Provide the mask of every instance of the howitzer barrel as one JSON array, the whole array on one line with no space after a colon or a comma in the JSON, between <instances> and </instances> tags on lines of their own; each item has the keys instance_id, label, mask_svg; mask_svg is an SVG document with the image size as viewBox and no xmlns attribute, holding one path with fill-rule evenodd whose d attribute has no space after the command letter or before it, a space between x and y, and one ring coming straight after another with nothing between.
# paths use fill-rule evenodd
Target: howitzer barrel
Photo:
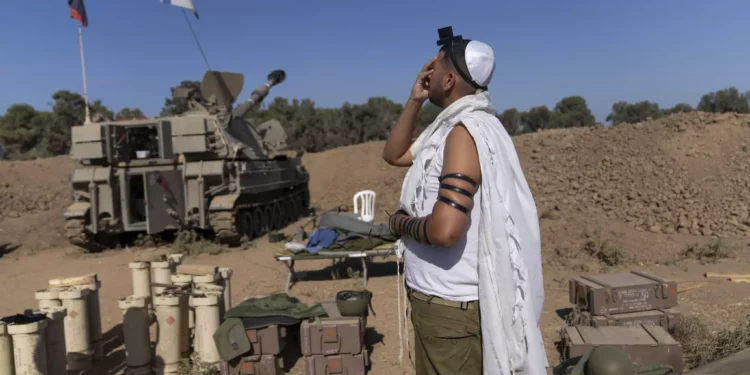
<instances>
[{"instance_id":1,"label":"howitzer barrel","mask_svg":"<svg viewBox=\"0 0 750 375\"><path fill-rule=\"evenodd\" d=\"M235 108L232 113L233 117L244 117L254 105L260 102L268 95L270 88L284 81L285 79L285 72L282 70L275 70L268 75L268 81L256 88L251 94L250 98Z\"/></svg>"}]
</instances>

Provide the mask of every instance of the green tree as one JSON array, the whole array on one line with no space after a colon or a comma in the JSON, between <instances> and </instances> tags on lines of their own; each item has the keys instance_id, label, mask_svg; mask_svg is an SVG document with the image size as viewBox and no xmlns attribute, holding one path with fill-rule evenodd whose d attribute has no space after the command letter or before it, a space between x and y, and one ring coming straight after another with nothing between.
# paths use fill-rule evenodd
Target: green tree
<instances>
[{"instance_id":1,"label":"green tree","mask_svg":"<svg viewBox=\"0 0 750 375\"><path fill-rule=\"evenodd\" d=\"M525 126L527 131L534 132L545 129L549 128L552 113L546 105L539 106L533 107L527 112L523 112L521 115L521 121Z\"/></svg>"},{"instance_id":2,"label":"green tree","mask_svg":"<svg viewBox=\"0 0 750 375\"><path fill-rule=\"evenodd\" d=\"M0 141L6 152L5 158L22 159L68 154L70 148L71 127L83 124L85 116L85 101L81 95L67 90L59 90L53 94L52 111L39 111L27 104L20 104L11 106L0 120ZM92 120L113 120L113 113L97 99L89 104L89 110Z\"/></svg>"},{"instance_id":3,"label":"green tree","mask_svg":"<svg viewBox=\"0 0 750 375\"><path fill-rule=\"evenodd\" d=\"M290 127L292 131L287 133L291 138L289 142L295 150L315 152L326 149L326 135L330 130L330 124L326 120L326 111L315 108L315 103L310 99L300 100L294 100L291 106L286 107L286 111L291 111L287 117L286 124ZM278 112L284 107L279 106Z\"/></svg>"},{"instance_id":4,"label":"green tree","mask_svg":"<svg viewBox=\"0 0 750 375\"><path fill-rule=\"evenodd\" d=\"M592 113L588 107L585 99L580 96L571 96L561 99L555 106L550 122L550 128L566 128L592 126L595 124L595 119Z\"/></svg>"},{"instance_id":5,"label":"green tree","mask_svg":"<svg viewBox=\"0 0 750 375\"><path fill-rule=\"evenodd\" d=\"M420 109L420 110L415 128L415 132L414 136L416 137L432 123L442 111L441 108L427 101Z\"/></svg>"},{"instance_id":6,"label":"green tree","mask_svg":"<svg viewBox=\"0 0 750 375\"><path fill-rule=\"evenodd\" d=\"M387 139L390 130L397 120L403 109L403 105L396 103L385 97L371 97L365 104L356 106L355 119L357 121L359 130L359 137L356 141L359 143Z\"/></svg>"},{"instance_id":7,"label":"green tree","mask_svg":"<svg viewBox=\"0 0 750 375\"><path fill-rule=\"evenodd\" d=\"M274 118L284 123L288 123L294 118L296 111L296 107L294 103L290 103L287 98L277 97L264 108L260 110L257 109L249 111L246 117L259 122L263 122L268 120Z\"/></svg>"},{"instance_id":8,"label":"green tree","mask_svg":"<svg viewBox=\"0 0 750 375\"><path fill-rule=\"evenodd\" d=\"M669 115L677 113L683 113L690 112L694 111L693 107L689 104L685 103L679 103L674 106L674 107L667 109L664 110L664 116Z\"/></svg>"},{"instance_id":9,"label":"green tree","mask_svg":"<svg viewBox=\"0 0 750 375\"><path fill-rule=\"evenodd\" d=\"M136 119L147 118L139 108L135 108L131 109L132 108L125 107L120 110L115 116L115 120L119 120Z\"/></svg>"},{"instance_id":10,"label":"green tree","mask_svg":"<svg viewBox=\"0 0 750 375\"><path fill-rule=\"evenodd\" d=\"M697 111L721 113L731 112L742 113L750 113L750 92L742 93L742 95L736 87L730 87L704 95L701 99L697 107Z\"/></svg>"},{"instance_id":11,"label":"green tree","mask_svg":"<svg viewBox=\"0 0 750 375\"><path fill-rule=\"evenodd\" d=\"M606 120L611 122L614 125L625 123L636 123L645 121L649 118L654 119L661 117L663 113L660 109L658 104L648 101L642 101L632 104L622 101L620 101L613 104L611 113L607 116Z\"/></svg>"},{"instance_id":12,"label":"green tree","mask_svg":"<svg viewBox=\"0 0 750 375\"><path fill-rule=\"evenodd\" d=\"M85 103L84 99L80 94L64 90L59 90L52 95L53 101L54 99L51 121L45 132L45 135L41 145L42 149L53 155L61 155L69 153L70 145L71 127L84 124L85 118ZM97 118L106 121L110 121L114 119L114 115L112 111L102 104L99 99L89 103L90 115L93 120Z\"/></svg>"},{"instance_id":13,"label":"green tree","mask_svg":"<svg viewBox=\"0 0 750 375\"><path fill-rule=\"evenodd\" d=\"M522 131L521 114L516 108L507 109L497 116L500 121L510 136L519 134Z\"/></svg>"},{"instance_id":14,"label":"green tree","mask_svg":"<svg viewBox=\"0 0 750 375\"><path fill-rule=\"evenodd\" d=\"M44 121L49 117L43 116L30 105L26 104L16 104L9 107L0 122L0 144L4 145L5 150L9 158L20 158L35 148L44 136L45 129L47 125Z\"/></svg>"}]
</instances>

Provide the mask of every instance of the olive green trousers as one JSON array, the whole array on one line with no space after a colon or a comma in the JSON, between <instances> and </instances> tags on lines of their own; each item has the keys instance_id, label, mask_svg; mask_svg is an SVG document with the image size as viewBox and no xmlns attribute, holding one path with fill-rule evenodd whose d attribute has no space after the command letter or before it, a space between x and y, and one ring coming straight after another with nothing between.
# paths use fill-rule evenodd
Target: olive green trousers
<instances>
[{"instance_id":1,"label":"olive green trousers","mask_svg":"<svg viewBox=\"0 0 750 375\"><path fill-rule=\"evenodd\" d=\"M473 308L462 309L458 307L439 305L440 300L434 296L430 302L423 300L424 296L420 294L420 298L416 298L413 291L409 290L409 298L411 306L411 319L414 327L415 357L416 375L482 375L482 346L479 305L474 303Z\"/></svg>"}]
</instances>

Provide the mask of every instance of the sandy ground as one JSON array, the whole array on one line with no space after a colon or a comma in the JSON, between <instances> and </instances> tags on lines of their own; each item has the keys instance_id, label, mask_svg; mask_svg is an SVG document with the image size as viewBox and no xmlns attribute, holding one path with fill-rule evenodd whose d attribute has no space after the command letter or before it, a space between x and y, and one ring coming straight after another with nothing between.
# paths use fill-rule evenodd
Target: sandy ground
<instances>
[{"instance_id":1,"label":"sandy ground","mask_svg":"<svg viewBox=\"0 0 750 375\"><path fill-rule=\"evenodd\" d=\"M745 170L750 161L746 139L750 138L750 116L696 114L675 116L655 122L604 129L598 128L548 131L514 138L529 183L536 197L542 231L545 289L546 297L542 325L549 361L552 365L559 363L555 345L563 319L559 316L569 306L567 285L569 277L584 273L646 271L679 281L679 309L686 315L701 316L713 330L734 325L746 318L750 301L750 285L702 277L706 271L746 273L750 262L748 230L750 226L747 187L750 181ZM168 248L106 251L102 253L85 255L64 243L62 213L71 200L68 179L74 163L65 157L24 162L0 162L0 293L6 302L0 305L0 314L7 315L36 307L34 291L44 288L50 278L98 273L102 281L100 297L107 358L96 366L96 374L120 374L125 353L122 344L122 316L116 301L132 292L129 263L138 252L168 252ZM303 162L312 175L310 185L313 206L324 208L351 204L353 193L369 188L377 192L376 221L385 220L385 210L395 211L404 170L386 166L379 157L384 142L375 142L303 156ZM395 258L377 259L370 269L369 290L373 292L375 316L369 317L367 342L371 349L372 374L412 373L407 354L400 366ZM232 300L237 303L246 297L283 291L287 269L272 257L276 249L265 237L257 240L253 248L185 258L187 263L233 267ZM359 279L332 280L329 274L330 261L298 262L297 271L307 271L289 293L307 303L333 298L339 290L359 288ZM695 260L683 260L680 254L690 243L708 243L718 234L733 252L727 259L702 264ZM622 264L608 267L584 250L591 239L621 248ZM290 373L304 373L304 360L296 360ZM351 268L359 271L359 262L353 262Z\"/></svg>"},{"instance_id":2,"label":"sandy ground","mask_svg":"<svg viewBox=\"0 0 750 375\"><path fill-rule=\"evenodd\" d=\"M0 294L8 301L0 306L0 314L9 315L36 306L34 291L44 288L49 278L86 274L94 272L99 274L102 282L100 293L101 313L107 358L95 368L97 374L121 374L125 354L122 342L122 315L117 306L118 299L133 292L128 264L136 254L131 251L111 251L99 254L82 256L74 248L49 250L32 256L22 256L11 253L0 258ZM730 262L702 265L692 261L684 261L676 265L645 264L641 266L609 270L618 271L630 269L644 270L680 281L680 289L699 286L679 294L679 310L688 315L695 314L705 317L715 328L738 323L747 312L750 301L750 289L749 285L702 278L706 271L747 272L750 255L745 249ZM370 348L371 374L411 373L408 355L404 356L402 366L398 363L399 345L395 258L377 259L370 267L369 290L373 292L373 308L376 314L368 319L367 343ZM254 249L230 251L222 254L187 257L185 264L208 264L233 268L235 272L232 282L232 298L235 304L246 297L283 291L286 278L286 268L271 257L277 249L262 238ZM566 266L547 263L545 267L546 298L542 326L549 361L554 364L558 363L558 354L555 350L555 341L559 339L559 330L564 322L557 312L569 307L567 285L567 278L577 273ZM297 271L306 271L289 293L307 303L334 298L338 290L360 288L360 280L347 278L332 280L329 274L331 262L321 261L298 262ZM297 360L290 373L304 373L304 360ZM355 270L360 270L358 262L349 265ZM169 249L157 249L159 253Z\"/></svg>"}]
</instances>

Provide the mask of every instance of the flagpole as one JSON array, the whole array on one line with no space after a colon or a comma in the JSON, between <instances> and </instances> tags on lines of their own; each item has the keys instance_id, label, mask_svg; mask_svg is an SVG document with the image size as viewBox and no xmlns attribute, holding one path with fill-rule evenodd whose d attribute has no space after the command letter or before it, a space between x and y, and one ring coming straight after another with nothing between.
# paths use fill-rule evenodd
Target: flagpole
<instances>
[{"instance_id":1,"label":"flagpole","mask_svg":"<svg viewBox=\"0 0 750 375\"><path fill-rule=\"evenodd\" d=\"M78 29L79 39L79 43L81 62L82 67L83 89L85 104L85 123L87 124L91 122L90 117L87 92L86 72L85 65L84 51L83 47L82 28L80 25Z\"/></svg>"},{"instance_id":2,"label":"flagpole","mask_svg":"<svg viewBox=\"0 0 750 375\"><path fill-rule=\"evenodd\" d=\"M208 70L211 70L211 68L207 58L204 52L195 32L193 29L186 12L185 8L181 8L185 19L197 45L202 56L207 66Z\"/></svg>"}]
</instances>

